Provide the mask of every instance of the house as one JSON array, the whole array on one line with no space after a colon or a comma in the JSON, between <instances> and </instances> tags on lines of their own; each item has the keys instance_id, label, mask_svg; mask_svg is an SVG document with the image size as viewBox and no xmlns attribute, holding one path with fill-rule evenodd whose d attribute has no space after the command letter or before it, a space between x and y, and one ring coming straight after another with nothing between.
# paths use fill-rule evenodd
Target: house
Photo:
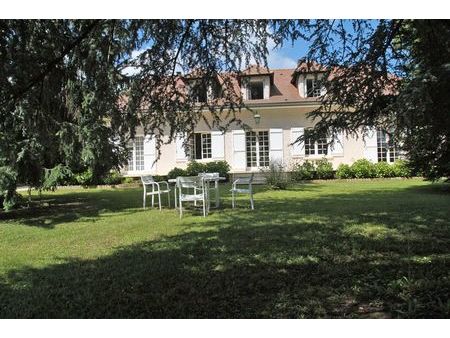
<instances>
[{"instance_id":1,"label":"house","mask_svg":"<svg viewBox=\"0 0 450 338\"><path fill-rule=\"evenodd\" d=\"M270 69L253 66L249 68L240 75L238 87L245 103L253 112L244 109L240 115L241 120L252 128L252 131L245 131L241 126L233 125L224 133L218 130L211 130L202 120L196 127L194 136L186 143L183 135L178 135L174 141L162 146L160 158L155 162L156 155L155 144L151 137L138 132L136 138L129 145L130 152L128 165L124 170L124 175L135 176L146 174L166 175L174 167L185 168L191 159L201 162L224 160L230 164L232 173L240 173L256 171L268 166L270 161L281 161L287 168L296 163L308 160L328 159L335 169L341 163L350 164L359 159L366 158L374 162L382 161L394 162L399 154L390 142L387 134L381 130L374 130L364 137L355 138L339 135L330 146L326 136L314 140L308 137L308 129L313 127L312 121L306 115L319 106L318 97L325 93L319 82L323 72L317 67L306 67L301 64L295 69ZM197 93L197 100L206 100L211 91L205 89L204 93ZM307 135L304 143L291 144L301 135ZM182 145L189 142L188 150Z\"/></svg>"}]
</instances>

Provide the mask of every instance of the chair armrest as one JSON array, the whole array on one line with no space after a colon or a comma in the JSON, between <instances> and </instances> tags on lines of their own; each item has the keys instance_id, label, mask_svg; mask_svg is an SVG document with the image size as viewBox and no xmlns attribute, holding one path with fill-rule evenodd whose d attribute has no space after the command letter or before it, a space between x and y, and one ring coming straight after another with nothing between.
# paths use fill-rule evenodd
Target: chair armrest
<instances>
[{"instance_id":1,"label":"chair armrest","mask_svg":"<svg viewBox=\"0 0 450 338\"><path fill-rule=\"evenodd\" d=\"M165 184L167 188L167 190L170 190L169 185L170 184L166 181L159 181L161 182L156 182L154 183L161 184Z\"/></svg>"}]
</instances>

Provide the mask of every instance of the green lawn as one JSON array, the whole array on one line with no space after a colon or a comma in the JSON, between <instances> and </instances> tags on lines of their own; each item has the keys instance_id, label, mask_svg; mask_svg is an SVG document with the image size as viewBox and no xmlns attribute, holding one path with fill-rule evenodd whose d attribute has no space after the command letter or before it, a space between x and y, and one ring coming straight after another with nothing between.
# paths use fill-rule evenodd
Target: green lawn
<instances>
[{"instance_id":1,"label":"green lawn","mask_svg":"<svg viewBox=\"0 0 450 338\"><path fill-rule=\"evenodd\" d=\"M44 195L40 207L0 214L0 317L149 317L154 318L177 317L371 317L450 317L450 194L448 186L415 180L376 180L372 181L336 181L298 185L286 191L269 191L259 186L255 197L256 211L248 210L248 200L241 199L237 210L232 210L228 186L223 186L223 209L214 211L205 219L196 211L188 212L181 222L173 209L157 210L141 210L141 189L75 190L62 190Z\"/></svg>"}]
</instances>

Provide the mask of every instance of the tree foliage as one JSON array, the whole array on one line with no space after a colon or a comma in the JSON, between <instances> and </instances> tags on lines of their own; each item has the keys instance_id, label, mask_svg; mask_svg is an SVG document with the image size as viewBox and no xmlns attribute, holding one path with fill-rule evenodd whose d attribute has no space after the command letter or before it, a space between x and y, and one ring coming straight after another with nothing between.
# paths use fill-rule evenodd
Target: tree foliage
<instances>
[{"instance_id":1,"label":"tree foliage","mask_svg":"<svg viewBox=\"0 0 450 338\"><path fill-rule=\"evenodd\" d=\"M402 147L415 170L432 179L443 177L450 177L450 101L448 95L450 91L450 22L445 20L382 20L378 21L354 20L345 22L344 20L317 20L309 26L311 47L307 58L315 61L322 65L325 74L327 95L323 97L321 107L309 115L318 122L315 129L318 134L325 132L335 135L340 129L355 136L362 130L372 127L381 127L388 131L392 138Z\"/></svg>"}]
</instances>

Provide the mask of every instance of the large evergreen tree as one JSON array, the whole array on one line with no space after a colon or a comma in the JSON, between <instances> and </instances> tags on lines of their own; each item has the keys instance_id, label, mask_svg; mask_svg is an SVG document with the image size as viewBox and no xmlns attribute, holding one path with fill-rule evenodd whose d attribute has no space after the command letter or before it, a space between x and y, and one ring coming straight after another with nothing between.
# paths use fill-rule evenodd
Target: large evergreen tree
<instances>
[{"instance_id":1,"label":"large evergreen tree","mask_svg":"<svg viewBox=\"0 0 450 338\"><path fill-rule=\"evenodd\" d=\"M430 178L450 176L449 157L449 79L450 31L448 21L398 20L369 21L365 20L38 20L2 20L0 26L0 190L6 198L5 205L14 204L14 192L18 182L41 188L49 172L78 172L89 167L95 180L125 161L127 141L139 126L155 133L158 150L162 143L162 136L169 135L170 141L178 131L190 132L203 115L202 111L207 108L213 113L213 124L221 124L224 119L239 120L239 110L243 105L232 89L232 82L226 77L219 78L224 88L221 100L200 107L184 93L178 73L198 72L201 76L198 87L213 83L222 73L235 74L252 62L266 65L267 47L271 40L278 46L290 40L303 39L310 41L309 59L321 63L326 71L340 69L325 84L329 93L323 98L322 107L310 115L318 121L316 131L332 133L342 129L349 133L355 133L364 127L378 125L392 131L407 151L413 165Z\"/></svg>"}]
</instances>

